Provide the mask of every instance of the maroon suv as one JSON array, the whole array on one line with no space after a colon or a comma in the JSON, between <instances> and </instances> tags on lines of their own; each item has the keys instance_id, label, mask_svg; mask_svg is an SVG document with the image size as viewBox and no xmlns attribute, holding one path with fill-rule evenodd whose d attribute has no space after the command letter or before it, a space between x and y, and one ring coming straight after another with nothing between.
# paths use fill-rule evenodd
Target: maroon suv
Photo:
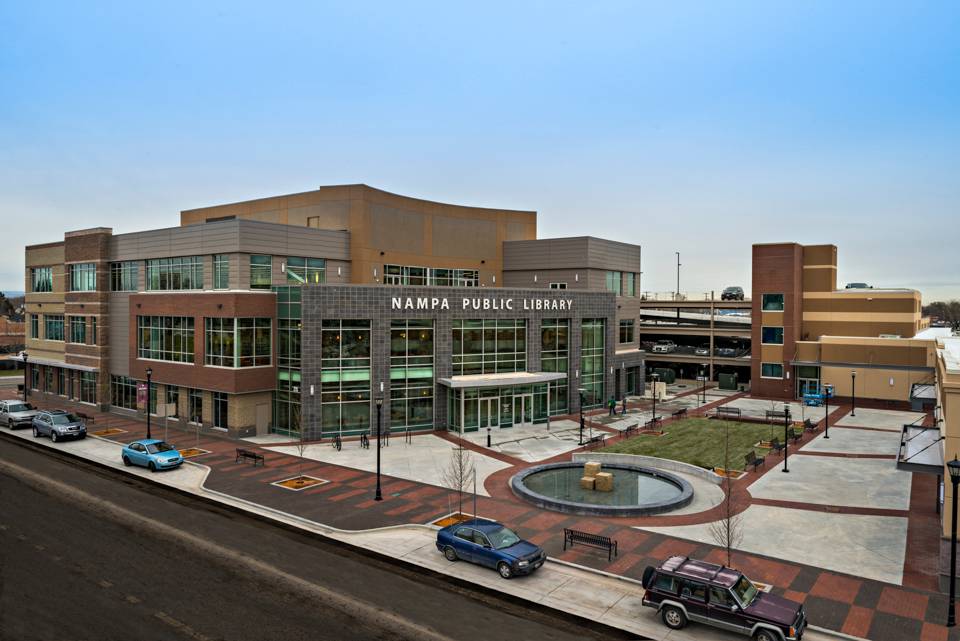
<instances>
[{"instance_id":1,"label":"maroon suv","mask_svg":"<svg viewBox=\"0 0 960 641\"><path fill-rule=\"evenodd\" d=\"M739 571L724 566L674 555L656 568L646 567L643 576L644 596L642 602L645 606L657 608L665 625L673 629L681 629L691 620L749 636L756 641L799 641L807 624L802 604L759 591L753 583Z\"/></svg>"}]
</instances>

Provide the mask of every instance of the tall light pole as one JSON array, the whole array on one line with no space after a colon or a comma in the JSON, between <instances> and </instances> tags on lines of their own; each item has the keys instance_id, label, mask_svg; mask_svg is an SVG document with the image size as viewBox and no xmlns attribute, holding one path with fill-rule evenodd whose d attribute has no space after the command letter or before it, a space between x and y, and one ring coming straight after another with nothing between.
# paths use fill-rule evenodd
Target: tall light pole
<instances>
[{"instance_id":1,"label":"tall light pole","mask_svg":"<svg viewBox=\"0 0 960 641\"><path fill-rule=\"evenodd\" d=\"M659 375L655 372L651 374L652 384L653 382L652 391L653 403L652 410L651 425L651 429L655 426L656 416L657 385Z\"/></svg>"},{"instance_id":2,"label":"tall light pole","mask_svg":"<svg viewBox=\"0 0 960 641\"><path fill-rule=\"evenodd\" d=\"M579 445L583 445L583 433L585 424L584 413L584 404L586 388L578 388L579 397L580 403L579 407L580 409L580 424L579 441Z\"/></svg>"},{"instance_id":3,"label":"tall light pole","mask_svg":"<svg viewBox=\"0 0 960 641\"><path fill-rule=\"evenodd\" d=\"M829 440L829 399L832 393L832 385L824 385L824 398L825 416L824 421L825 431L824 438Z\"/></svg>"},{"instance_id":4,"label":"tall light pole","mask_svg":"<svg viewBox=\"0 0 960 641\"><path fill-rule=\"evenodd\" d=\"M852 407L851 416L855 416L855 386L856 370L851 370L851 389Z\"/></svg>"},{"instance_id":5,"label":"tall light pole","mask_svg":"<svg viewBox=\"0 0 960 641\"><path fill-rule=\"evenodd\" d=\"M376 397L377 419L377 461L375 501L382 501L381 478L381 451L381 421L383 398L380 394Z\"/></svg>"},{"instance_id":6,"label":"tall light pole","mask_svg":"<svg viewBox=\"0 0 960 641\"><path fill-rule=\"evenodd\" d=\"M24 384L23 399L25 403L27 400L28 388L28 354L25 350L22 354L22 357L24 365Z\"/></svg>"},{"instance_id":7,"label":"tall light pole","mask_svg":"<svg viewBox=\"0 0 960 641\"><path fill-rule=\"evenodd\" d=\"M680 294L680 269L681 265L680 258L680 251L675 252L677 257L677 276L676 293L675 300L679 302ZM680 309L681 308L677 307L677 318L678 324L680 319Z\"/></svg>"},{"instance_id":8,"label":"tall light pole","mask_svg":"<svg viewBox=\"0 0 960 641\"><path fill-rule=\"evenodd\" d=\"M147 439L151 439L151 422L150 413L151 391L152 368L148 367L146 370L147 382L146 416Z\"/></svg>"},{"instance_id":9,"label":"tall light pole","mask_svg":"<svg viewBox=\"0 0 960 641\"><path fill-rule=\"evenodd\" d=\"M783 449L784 453L784 464L782 472L789 473L788 464L788 452L789 436L788 432L790 421L790 406L785 404L784 412L785 416L784 429L784 445Z\"/></svg>"},{"instance_id":10,"label":"tall light pole","mask_svg":"<svg viewBox=\"0 0 960 641\"><path fill-rule=\"evenodd\" d=\"M953 493L952 497L951 540L951 553L949 603L947 627L954 627L956 623L955 614L956 557L957 541L957 526L958 486L960 486L960 463L955 455L954 459L948 462L947 465L952 485Z\"/></svg>"}]
</instances>

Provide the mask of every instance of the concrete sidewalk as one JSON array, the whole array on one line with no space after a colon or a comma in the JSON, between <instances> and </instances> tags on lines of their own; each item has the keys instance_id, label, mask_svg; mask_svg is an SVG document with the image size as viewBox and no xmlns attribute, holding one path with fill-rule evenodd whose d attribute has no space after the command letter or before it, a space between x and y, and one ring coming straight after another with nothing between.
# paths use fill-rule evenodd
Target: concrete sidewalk
<instances>
[{"instance_id":1,"label":"concrete sidewalk","mask_svg":"<svg viewBox=\"0 0 960 641\"><path fill-rule=\"evenodd\" d=\"M662 624L654 610L640 606L644 588L635 580L552 559L536 574L505 581L495 572L464 562L447 562L434 546L436 527L424 525L402 525L358 531L342 530L206 488L204 482L210 470L207 466L187 461L180 469L155 473L136 467L125 468L120 457L121 444L105 438L91 436L85 440L54 443L45 438L35 439L29 430L12 431L4 429L2 435L21 439L186 492L395 559L467 582L655 640L679 640L733 641L744 637L694 623L682 631L672 631ZM815 641L856 638L811 626L803 638Z\"/></svg>"}]
</instances>

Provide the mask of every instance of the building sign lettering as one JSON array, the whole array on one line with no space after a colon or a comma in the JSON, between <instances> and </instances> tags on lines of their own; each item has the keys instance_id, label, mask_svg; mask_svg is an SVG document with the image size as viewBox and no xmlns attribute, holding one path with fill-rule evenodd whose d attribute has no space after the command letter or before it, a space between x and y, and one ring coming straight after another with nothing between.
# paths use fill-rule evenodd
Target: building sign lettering
<instances>
[{"instance_id":1,"label":"building sign lettering","mask_svg":"<svg viewBox=\"0 0 960 641\"><path fill-rule=\"evenodd\" d=\"M491 310L495 311L502 310L512 311L516 310L529 311L571 311L573 304L573 300L552 298L526 298L522 299L504 298L478 298L464 297L459 301L463 310ZM447 297L391 297L392 310L449 310L451 305Z\"/></svg>"}]
</instances>

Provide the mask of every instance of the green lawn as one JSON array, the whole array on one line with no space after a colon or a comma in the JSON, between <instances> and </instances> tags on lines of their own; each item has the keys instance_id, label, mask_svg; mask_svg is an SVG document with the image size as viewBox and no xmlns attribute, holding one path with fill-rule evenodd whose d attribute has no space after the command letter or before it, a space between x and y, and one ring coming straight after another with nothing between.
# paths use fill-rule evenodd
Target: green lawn
<instances>
[{"instance_id":1,"label":"green lawn","mask_svg":"<svg viewBox=\"0 0 960 641\"><path fill-rule=\"evenodd\" d=\"M0 370L0 377L15 377L13 376L23 377L24 373L23 370L9 369L11 370Z\"/></svg>"},{"instance_id":2,"label":"green lawn","mask_svg":"<svg viewBox=\"0 0 960 641\"><path fill-rule=\"evenodd\" d=\"M730 468L735 469L744 469L744 455L754 448L760 457L767 451L754 446L758 441L776 437L783 441L783 427L701 418L691 418L666 424L664 436L640 435L601 449L601 452L644 455L680 461L706 468L724 467L724 428L729 425L730 443Z\"/></svg>"}]
</instances>

